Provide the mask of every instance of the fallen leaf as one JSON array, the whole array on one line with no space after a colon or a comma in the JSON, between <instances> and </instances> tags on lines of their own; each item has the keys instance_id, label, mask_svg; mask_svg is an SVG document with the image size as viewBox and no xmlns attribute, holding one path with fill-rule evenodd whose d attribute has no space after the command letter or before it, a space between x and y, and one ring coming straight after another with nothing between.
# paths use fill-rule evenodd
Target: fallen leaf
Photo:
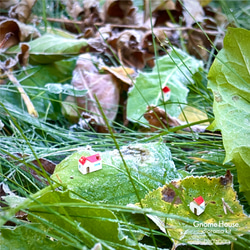
<instances>
[{"instance_id":1,"label":"fallen leaf","mask_svg":"<svg viewBox=\"0 0 250 250\"><path fill-rule=\"evenodd\" d=\"M32 8L36 2L38 0L21 0L19 3L14 6L11 7L9 13L9 17L19 20L21 22L26 23L31 13Z\"/></svg>"},{"instance_id":2,"label":"fallen leaf","mask_svg":"<svg viewBox=\"0 0 250 250\"><path fill-rule=\"evenodd\" d=\"M145 65L144 58L144 54L141 49L140 45L141 37L140 33L133 30L127 30L123 32L122 32L118 38L116 43L118 56L121 62L128 66L133 67L137 67L135 68L142 69Z\"/></svg>"},{"instance_id":3,"label":"fallen leaf","mask_svg":"<svg viewBox=\"0 0 250 250\"><path fill-rule=\"evenodd\" d=\"M9 20L5 20L0 23L0 31L1 29L0 36L0 44L1 42L0 50L3 51L13 46L18 44L20 42L20 38L19 33L20 33L20 29L16 21Z\"/></svg>"},{"instance_id":4,"label":"fallen leaf","mask_svg":"<svg viewBox=\"0 0 250 250\"><path fill-rule=\"evenodd\" d=\"M79 16L82 11L83 13L83 8L78 1L66 0L63 1L66 7L66 10L69 15L76 21Z\"/></svg>"},{"instance_id":5,"label":"fallen leaf","mask_svg":"<svg viewBox=\"0 0 250 250\"><path fill-rule=\"evenodd\" d=\"M174 9L166 10L161 10L157 11L154 15L156 19L155 22L154 27L165 25L169 26L169 23L178 27L178 25L183 19L182 7L179 1L177 1Z\"/></svg>"},{"instance_id":6,"label":"fallen leaf","mask_svg":"<svg viewBox=\"0 0 250 250\"><path fill-rule=\"evenodd\" d=\"M100 68L107 71L110 73L118 79L130 86L134 85L133 84L132 80L133 80L134 77L135 79L136 73L132 68L125 67L119 66L121 67L112 67L104 66Z\"/></svg>"},{"instance_id":7,"label":"fallen leaf","mask_svg":"<svg viewBox=\"0 0 250 250\"><path fill-rule=\"evenodd\" d=\"M162 25L168 20L170 20L169 16L167 12L167 11L171 11L176 10L176 6L174 2L171 0L157 0L151 1L151 3L148 2L151 0L144 0L144 22L146 22L149 18L150 20L150 12L152 12L152 15L155 19L153 27L154 26Z\"/></svg>"},{"instance_id":8,"label":"fallen leaf","mask_svg":"<svg viewBox=\"0 0 250 250\"><path fill-rule=\"evenodd\" d=\"M18 58L18 61L21 66L27 66L29 57L29 50L30 48L28 44L24 43L22 43L21 45L20 43L21 52L18 53L16 57Z\"/></svg>"},{"instance_id":9,"label":"fallen leaf","mask_svg":"<svg viewBox=\"0 0 250 250\"><path fill-rule=\"evenodd\" d=\"M161 28L155 28L154 27L153 32L155 39L156 49L159 55L163 55L167 53L167 49L168 50L173 46L179 47L179 36L178 32L174 30L172 31L168 31L164 30ZM152 31L150 30L144 33L142 40L142 48L148 52L149 53L150 53L152 58L155 58L155 50L153 42Z\"/></svg>"},{"instance_id":10,"label":"fallen leaf","mask_svg":"<svg viewBox=\"0 0 250 250\"><path fill-rule=\"evenodd\" d=\"M188 105L186 105L182 110L182 111L178 118L180 120L183 122L186 122L191 123L203 120L207 120L208 118L207 114L198 109ZM210 124L208 123L204 123L200 125L203 125L207 126Z\"/></svg>"},{"instance_id":11,"label":"fallen leaf","mask_svg":"<svg viewBox=\"0 0 250 250\"><path fill-rule=\"evenodd\" d=\"M134 122L142 121L145 125L146 121L143 116L147 109L147 106L162 106L164 102L164 96L161 89L166 86L171 89L171 93L170 100L166 103L167 113L177 118L181 112L181 104L187 103L187 95L189 90L186 86L194 83L193 74L199 71L203 64L202 61L199 61L179 49L174 48L169 54L159 58L157 67L155 66L151 72L140 72L136 79L134 86L131 89L128 94L127 111L127 118L131 121L136 121Z\"/></svg>"},{"instance_id":12,"label":"fallen leaf","mask_svg":"<svg viewBox=\"0 0 250 250\"><path fill-rule=\"evenodd\" d=\"M120 156L118 150L107 151L100 153L102 160L102 169L86 175L83 175L78 168L78 161L81 156L89 156L98 153L88 148L84 148L79 151L71 155L58 164L52 177L52 180L58 181L58 177L60 178L64 186L73 191L72 194L77 193L84 199L90 202L98 202L102 201L104 203L126 205L131 203L139 202L121 157ZM150 190L155 189L176 178L180 177L179 173L176 169L173 161L171 157L171 152L164 142L157 142L155 143L138 143L120 147L120 150L126 163L129 172L133 179L136 189L142 199Z\"/></svg>"},{"instance_id":13,"label":"fallen leaf","mask_svg":"<svg viewBox=\"0 0 250 250\"><path fill-rule=\"evenodd\" d=\"M6 19L0 22L0 31L1 29L0 36L0 50L3 51L13 46L19 44L17 43L22 42L30 40L31 38L34 39L40 36L40 34L37 29L30 25L27 25L19 22L15 20L6 18Z\"/></svg>"},{"instance_id":14,"label":"fallen leaf","mask_svg":"<svg viewBox=\"0 0 250 250\"><path fill-rule=\"evenodd\" d=\"M181 125L180 121L176 118L172 117L168 114L162 109L158 107L150 106L149 106L146 113L144 114L144 118L149 122L150 126L150 130L153 132L157 131L160 128L164 129L168 129L170 127L174 127L179 126Z\"/></svg>"},{"instance_id":15,"label":"fallen leaf","mask_svg":"<svg viewBox=\"0 0 250 250\"><path fill-rule=\"evenodd\" d=\"M171 127L176 127L187 124L184 120L184 122L174 117L173 117L166 113L164 109L158 107L150 106L149 106L146 113L144 114L144 118L149 122L151 131L154 132L160 129L167 129ZM183 129L184 131L203 132L205 131L207 126L197 125L192 125L194 126L187 127Z\"/></svg>"},{"instance_id":16,"label":"fallen leaf","mask_svg":"<svg viewBox=\"0 0 250 250\"><path fill-rule=\"evenodd\" d=\"M99 101L106 116L111 121L115 119L117 113L119 101L119 89L117 85L113 80L111 74L100 74L94 65L92 61L93 59L90 54L82 54L77 61L76 67L73 73L72 84L75 87L80 90L86 90L88 91L86 95L82 97L77 97L77 103L80 108L79 111L81 114L82 110L86 110L93 116L95 121L99 124L106 124L101 116L101 113L95 100L95 96Z\"/></svg>"},{"instance_id":17,"label":"fallen leaf","mask_svg":"<svg viewBox=\"0 0 250 250\"><path fill-rule=\"evenodd\" d=\"M69 15L74 19L72 20L65 19L65 21L64 22L60 22L62 26L66 28L66 30L67 30L73 33L80 33L81 37L85 38L94 37L96 30L95 23L101 22L102 21L100 16L99 3L100 2L92 0L90 1L85 1L82 7L79 3L80 2L71 1L67 1L66 4L66 10L67 8Z\"/></svg>"},{"instance_id":18,"label":"fallen leaf","mask_svg":"<svg viewBox=\"0 0 250 250\"><path fill-rule=\"evenodd\" d=\"M87 130L93 130L98 133L109 133L109 131L106 125L102 124L97 120L95 115L92 115L88 112L82 112L78 123L81 128ZM114 130L113 132L115 132Z\"/></svg>"},{"instance_id":19,"label":"fallen leaf","mask_svg":"<svg viewBox=\"0 0 250 250\"><path fill-rule=\"evenodd\" d=\"M30 64L50 64L57 61L78 55L80 54L83 48L88 46L86 39L79 39L79 40L72 38L66 38L55 35L50 34L46 34L38 38L27 43L30 47ZM5 54L15 54L21 50L16 46L9 49Z\"/></svg>"},{"instance_id":20,"label":"fallen leaf","mask_svg":"<svg viewBox=\"0 0 250 250\"><path fill-rule=\"evenodd\" d=\"M217 27L217 25L214 19L207 17L206 17L200 25L207 32L205 35L198 27L198 25L196 30L193 29L187 30L188 34L187 44L187 48L190 54L195 56L196 58L201 59L204 61L207 61L209 56L209 52L211 48L213 45L219 48L220 48L220 44L217 42L218 43L212 45L211 42L214 43L216 38L219 42L219 40L222 35L219 31Z\"/></svg>"},{"instance_id":21,"label":"fallen leaf","mask_svg":"<svg viewBox=\"0 0 250 250\"><path fill-rule=\"evenodd\" d=\"M162 231L167 230L166 234L171 237L175 247L182 244L207 245L220 245L229 244L235 241L237 237L249 233L250 220L248 216L244 213L243 208L240 204L237 198L237 194L234 190L231 184L225 185L221 182L221 178L228 178L226 177L213 178L189 176L181 180L173 181L166 185L148 193L141 202L136 204L139 208L141 203L143 207L151 210L149 211L157 211L167 215L165 216L155 216L153 222L158 217L157 225ZM199 217L191 211L189 205L193 200L201 195L205 201L205 211ZM224 213L224 204L229 208L230 213ZM163 197L168 192L168 199ZM178 218L168 216L178 216ZM181 219L186 217L186 221ZM177 203L175 200L180 199ZM228 171L226 175L230 175ZM158 223L160 219L162 223Z\"/></svg>"},{"instance_id":22,"label":"fallen leaf","mask_svg":"<svg viewBox=\"0 0 250 250\"><path fill-rule=\"evenodd\" d=\"M183 0L183 14L185 23L187 27L192 27L193 24L197 22L202 22L204 17L204 11L201 5L199 0L191 0L193 1L187 0Z\"/></svg>"},{"instance_id":23,"label":"fallen leaf","mask_svg":"<svg viewBox=\"0 0 250 250\"><path fill-rule=\"evenodd\" d=\"M16 153L12 153L12 155L4 156L3 157L9 161L10 161L15 164L26 163L21 165L20 164L20 168L27 172L28 172L36 179L40 182L45 182L47 185L48 183L45 177L42 175L41 168L42 167L47 173L52 174L53 174L56 164L53 162L45 158L40 158L37 160L31 160L29 159L30 155L26 154ZM34 170L37 169L38 171Z\"/></svg>"},{"instance_id":24,"label":"fallen leaf","mask_svg":"<svg viewBox=\"0 0 250 250\"><path fill-rule=\"evenodd\" d=\"M7 0L3 1L4 0L0 1L0 9L5 10L7 10L12 6L18 3L20 1L18 0Z\"/></svg>"},{"instance_id":25,"label":"fallen leaf","mask_svg":"<svg viewBox=\"0 0 250 250\"><path fill-rule=\"evenodd\" d=\"M104 6L104 22L106 23L125 24L136 24L136 18L135 20L136 14L136 9L133 5L133 1L129 0L106 0Z\"/></svg>"}]
</instances>

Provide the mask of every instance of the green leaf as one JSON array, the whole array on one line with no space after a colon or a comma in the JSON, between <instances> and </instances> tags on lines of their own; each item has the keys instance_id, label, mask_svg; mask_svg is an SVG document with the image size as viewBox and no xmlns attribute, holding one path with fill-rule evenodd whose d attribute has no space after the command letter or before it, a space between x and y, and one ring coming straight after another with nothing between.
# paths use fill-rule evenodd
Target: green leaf
<instances>
[{"instance_id":1,"label":"green leaf","mask_svg":"<svg viewBox=\"0 0 250 250\"><path fill-rule=\"evenodd\" d=\"M163 185L171 180L180 176L176 169L172 160L170 151L164 144L159 142L160 143L136 144L122 147L121 151L126 162L136 188L135 190L120 156L117 150L100 153L102 160L102 169L88 174L84 175L78 170L78 161L81 156L88 156L96 153L91 150L85 150L77 152L65 159L59 164L57 166L51 178L56 181L59 181L69 189L75 192L85 199L91 202L95 201L114 204L119 204L126 205L130 203L138 202L136 191L138 192L140 198L143 198L148 191Z\"/></svg>"},{"instance_id":2,"label":"green leaf","mask_svg":"<svg viewBox=\"0 0 250 250\"><path fill-rule=\"evenodd\" d=\"M79 39L67 38L56 35L50 34L46 34L26 44L30 46L29 54L30 54L29 60L31 64L47 64L74 56L79 55L82 48L87 46L88 44L85 39ZM19 45L9 49L6 53L12 54L20 51Z\"/></svg>"},{"instance_id":3,"label":"green leaf","mask_svg":"<svg viewBox=\"0 0 250 250\"><path fill-rule=\"evenodd\" d=\"M7 250L11 249L26 250L34 249L39 250L67 250L76 249L75 247L64 244L60 241L54 241L48 238L44 231L41 231L41 226L37 224L33 224L29 225L18 226L14 229L10 228L1 228L0 240L1 244L1 250Z\"/></svg>"},{"instance_id":4,"label":"green leaf","mask_svg":"<svg viewBox=\"0 0 250 250\"><path fill-rule=\"evenodd\" d=\"M215 120L210 129L219 129L222 133L224 147L226 152L225 163L231 161L236 165L237 169L238 178L240 185L240 191L248 192L247 198L250 203L250 181L249 183L250 175L250 107L249 105L250 89L249 81L250 83L249 64L250 52L249 47L250 31L239 28L229 28L224 40L224 47L217 56L208 74L208 87L212 89L214 96L214 100L213 109L215 117Z\"/></svg>"},{"instance_id":5,"label":"green leaf","mask_svg":"<svg viewBox=\"0 0 250 250\"><path fill-rule=\"evenodd\" d=\"M52 93L49 89L44 88L46 84L52 82L56 83L69 81L72 77L72 72L75 66L75 60L71 59L72 60L64 60L47 65L43 65L35 66L24 71L19 75L17 77L20 83L23 87L30 98L35 107L39 114L39 117L44 117L46 114L48 118L56 120L61 112L61 106L59 102L53 101L58 99L58 96ZM16 89L16 86L11 85L5 86L0 86L0 100L7 101L19 107L26 107L22 100L20 94ZM67 89L62 91L67 91Z\"/></svg>"},{"instance_id":6,"label":"green leaf","mask_svg":"<svg viewBox=\"0 0 250 250\"><path fill-rule=\"evenodd\" d=\"M116 216L110 210L94 206L79 198L75 199L71 198L69 191L52 191L44 194L28 206L29 212L29 220L36 223L41 223L48 235L51 235L56 238L71 242L71 244L80 247L84 246L91 247L98 242L112 242L112 244L118 243L123 245L127 244L126 243L122 236L120 239L119 223Z\"/></svg>"},{"instance_id":7,"label":"green leaf","mask_svg":"<svg viewBox=\"0 0 250 250\"><path fill-rule=\"evenodd\" d=\"M148 208L165 213L168 215L178 215L180 219L166 218L153 216L153 220L163 232L163 227L176 246L182 243L186 243L200 245L219 245L228 244L231 242L235 242L237 237L249 233L250 223L250 219L244 213L242 207L237 199L236 192L232 189L232 175L228 174L224 177L217 178L197 177L187 177L182 180L172 182L151 192L141 201L144 208ZM190 209L189 204L194 200L192 199L202 196L206 203L205 211L199 216L195 215ZM182 221L181 218L190 218L191 223ZM227 205L231 211L225 207ZM152 215L148 217L152 219Z\"/></svg>"},{"instance_id":8,"label":"green leaf","mask_svg":"<svg viewBox=\"0 0 250 250\"><path fill-rule=\"evenodd\" d=\"M152 105L156 106L163 105L162 96L162 87L168 86L171 90L171 96L169 101L165 104L167 113L177 118L181 112L180 104L186 103L188 91L187 84L195 83L192 77L202 66L202 62L188 55L179 49L175 48L171 53L158 59L159 71L159 75L156 65L150 73L140 73L136 80L135 85L129 93L128 97L127 112L127 118L132 121L138 122L139 121L147 123L143 116L147 109L147 106ZM160 76L161 84L160 86L159 77Z\"/></svg>"}]
</instances>

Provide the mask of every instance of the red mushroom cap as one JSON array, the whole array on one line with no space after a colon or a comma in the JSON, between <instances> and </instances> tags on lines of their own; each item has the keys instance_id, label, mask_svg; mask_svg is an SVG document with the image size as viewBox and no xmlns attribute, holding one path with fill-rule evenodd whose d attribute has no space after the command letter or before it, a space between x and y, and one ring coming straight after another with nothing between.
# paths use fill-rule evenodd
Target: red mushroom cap
<instances>
[{"instance_id":1,"label":"red mushroom cap","mask_svg":"<svg viewBox=\"0 0 250 250\"><path fill-rule=\"evenodd\" d=\"M162 90L165 94L171 91L169 87L167 86L166 86L162 88Z\"/></svg>"}]
</instances>

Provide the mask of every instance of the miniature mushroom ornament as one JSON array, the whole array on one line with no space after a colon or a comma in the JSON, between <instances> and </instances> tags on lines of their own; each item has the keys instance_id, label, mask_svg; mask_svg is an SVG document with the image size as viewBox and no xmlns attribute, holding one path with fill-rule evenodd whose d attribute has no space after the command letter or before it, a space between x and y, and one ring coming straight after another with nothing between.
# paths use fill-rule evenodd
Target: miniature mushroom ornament
<instances>
[{"instance_id":1,"label":"miniature mushroom ornament","mask_svg":"<svg viewBox=\"0 0 250 250\"><path fill-rule=\"evenodd\" d=\"M166 102L170 99L171 93L171 91L169 87L167 86L166 86L162 88L163 96L163 101Z\"/></svg>"}]
</instances>

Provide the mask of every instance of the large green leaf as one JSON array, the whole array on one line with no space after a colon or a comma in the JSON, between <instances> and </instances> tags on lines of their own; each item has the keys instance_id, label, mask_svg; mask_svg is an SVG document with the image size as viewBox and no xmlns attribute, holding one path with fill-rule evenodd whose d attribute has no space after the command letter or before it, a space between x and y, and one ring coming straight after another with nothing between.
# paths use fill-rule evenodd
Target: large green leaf
<instances>
[{"instance_id":1,"label":"large green leaf","mask_svg":"<svg viewBox=\"0 0 250 250\"><path fill-rule=\"evenodd\" d=\"M148 208L165 213L168 215L177 215L180 217L175 219L166 217L149 216L159 227L162 231L167 233L177 246L183 242L191 244L202 245L217 245L228 244L235 241L238 236L250 233L250 219L244 213L242 207L237 199L236 193L232 187L232 177L229 173L224 177L217 178L197 177L190 176L182 180L172 182L149 193L141 202L144 208ZM206 205L204 213L198 216L191 212L189 205L194 199L200 196L203 196ZM191 223L185 222L180 218L188 218L193 219Z\"/></svg>"},{"instance_id":2,"label":"large green leaf","mask_svg":"<svg viewBox=\"0 0 250 250\"><path fill-rule=\"evenodd\" d=\"M74 199L70 197L69 191L52 191L44 194L28 206L29 212L29 219L30 221L42 224L47 234L52 236L62 238L66 241L70 241L72 245L78 245L78 248L84 246L91 247L98 242L102 242L109 245L109 241L112 244L118 243L124 245L126 244L124 238L119 231L119 224L117 218L110 210L91 206L92 205L80 199Z\"/></svg>"},{"instance_id":3,"label":"large green leaf","mask_svg":"<svg viewBox=\"0 0 250 250\"><path fill-rule=\"evenodd\" d=\"M52 34L46 34L28 43L27 43L30 47L29 53L30 55L29 59L31 64L46 64L78 55L81 53L81 49L89 44L87 42L85 39L79 39L67 38ZM6 53L11 54L19 52L20 50L19 46L16 46L9 49Z\"/></svg>"},{"instance_id":4,"label":"large green leaf","mask_svg":"<svg viewBox=\"0 0 250 250\"><path fill-rule=\"evenodd\" d=\"M1 246L1 250L8 250L12 249L25 250L33 249L40 250L74 250L78 248L64 244L60 241L54 241L48 238L45 231L41 229L41 225L35 224L28 224L30 225L17 226L15 229L11 228L1 228L0 241ZM88 248L83 248L81 249L85 250Z\"/></svg>"},{"instance_id":5,"label":"large green leaf","mask_svg":"<svg viewBox=\"0 0 250 250\"><path fill-rule=\"evenodd\" d=\"M164 144L159 142L160 143L137 144L122 147L121 151L125 160L132 179L130 179L129 175L117 150L105 152L101 153L102 162L103 166L101 170L84 175L78 170L78 161L81 156L88 156L96 153L91 150L85 150L74 153L56 166L52 179L58 182L59 181L69 189L75 192L85 199L91 202L95 201L114 204L119 204L126 205L130 203L138 202L136 191L141 199L151 190L157 188L174 179L180 176L176 169L172 160L170 151ZM135 188L133 187L132 182L134 182Z\"/></svg>"},{"instance_id":6,"label":"large green leaf","mask_svg":"<svg viewBox=\"0 0 250 250\"><path fill-rule=\"evenodd\" d=\"M209 72L208 77L209 80L208 87L212 89L214 97L213 111L214 109L215 120L210 128L213 129L220 129L223 137L223 143L225 148L226 154L225 162L232 161L237 167L238 178L240 185L240 191L249 192L246 196L250 202L250 146L250 107L249 103L250 99L250 52L249 47L250 31L239 28L229 28L224 40L224 47L217 56Z\"/></svg>"},{"instance_id":7,"label":"large green leaf","mask_svg":"<svg viewBox=\"0 0 250 250\"><path fill-rule=\"evenodd\" d=\"M171 53L158 59L159 69L155 66L151 73L140 73L136 80L135 85L129 93L127 107L127 118L132 121L141 121L146 122L142 115L147 111L147 106L152 105L156 106L163 105L161 88L168 86L171 90L171 96L169 101L165 104L167 113L168 113L172 116L178 117L181 112L180 104L186 103L188 91L187 84L195 83L192 77L202 66L202 62L190 56L176 47ZM160 86L159 76L162 84Z\"/></svg>"}]
</instances>

